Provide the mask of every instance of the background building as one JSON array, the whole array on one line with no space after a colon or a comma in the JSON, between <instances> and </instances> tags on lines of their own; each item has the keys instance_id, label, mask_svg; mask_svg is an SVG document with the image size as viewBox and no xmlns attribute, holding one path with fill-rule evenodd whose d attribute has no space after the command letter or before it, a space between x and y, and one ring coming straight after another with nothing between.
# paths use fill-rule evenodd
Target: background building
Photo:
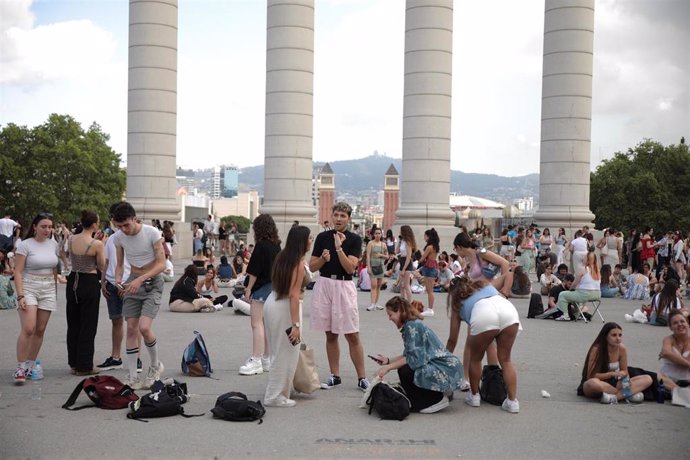
<instances>
[{"instance_id":1,"label":"background building","mask_svg":"<svg viewBox=\"0 0 690 460\"><path fill-rule=\"evenodd\" d=\"M216 166L214 169L213 178L212 197L216 199L221 197L226 198L231 198L237 196L239 191L239 169L235 166Z\"/></svg>"}]
</instances>

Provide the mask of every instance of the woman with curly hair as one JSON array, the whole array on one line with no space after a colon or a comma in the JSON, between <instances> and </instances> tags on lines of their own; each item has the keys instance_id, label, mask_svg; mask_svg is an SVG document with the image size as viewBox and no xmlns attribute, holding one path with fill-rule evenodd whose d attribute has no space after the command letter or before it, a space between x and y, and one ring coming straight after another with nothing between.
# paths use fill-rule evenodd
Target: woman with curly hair
<instances>
[{"instance_id":1,"label":"woman with curly hair","mask_svg":"<svg viewBox=\"0 0 690 460\"><path fill-rule=\"evenodd\" d=\"M270 369L270 351L268 341L264 328L264 322L263 307L265 302L272 290L271 277L273 262L276 256L280 251L280 240L278 236L278 230L272 217L268 214L261 214L254 221L252 225L254 233L255 245L252 255L246 269L246 273L249 279L245 289L244 299L250 302L251 323L253 339L252 355L239 370L240 375L253 375L260 374Z\"/></svg>"}]
</instances>

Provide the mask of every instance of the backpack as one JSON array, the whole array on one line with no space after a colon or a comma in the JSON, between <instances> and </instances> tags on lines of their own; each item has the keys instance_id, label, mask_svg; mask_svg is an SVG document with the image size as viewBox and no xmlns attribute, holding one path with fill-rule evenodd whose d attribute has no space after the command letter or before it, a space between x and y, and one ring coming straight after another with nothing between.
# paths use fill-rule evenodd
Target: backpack
<instances>
[{"instance_id":1,"label":"backpack","mask_svg":"<svg viewBox=\"0 0 690 460\"><path fill-rule=\"evenodd\" d=\"M210 358L204 341L202 336L199 332L194 331L195 337L184 350L181 362L181 367L183 374L191 376L205 376L210 377L213 372L210 361Z\"/></svg>"},{"instance_id":2,"label":"backpack","mask_svg":"<svg viewBox=\"0 0 690 460\"><path fill-rule=\"evenodd\" d=\"M165 384L160 381L155 381L151 388L151 393L145 395L138 400L130 403L129 406L131 412L127 414L127 418L132 419L156 418L179 415L189 418L204 415L204 414L189 415L185 414L182 404L187 402L189 398L186 384L173 380L172 383ZM145 422L147 420L139 420Z\"/></svg>"},{"instance_id":3,"label":"backpack","mask_svg":"<svg viewBox=\"0 0 690 460\"><path fill-rule=\"evenodd\" d=\"M541 295L535 293L531 294L530 301L528 309L527 318L534 318L539 315L541 315L544 311L544 307Z\"/></svg>"},{"instance_id":4,"label":"backpack","mask_svg":"<svg viewBox=\"0 0 690 460\"><path fill-rule=\"evenodd\" d=\"M480 387L480 395L481 399L491 404L497 405L501 405L507 396L502 369L497 365L485 365L482 371Z\"/></svg>"},{"instance_id":5,"label":"backpack","mask_svg":"<svg viewBox=\"0 0 690 460\"><path fill-rule=\"evenodd\" d=\"M374 409L381 419L402 421L410 414L411 404L405 393L403 388L399 385L392 385L386 382L378 382L372 389L366 403L369 407L369 415Z\"/></svg>"},{"instance_id":6,"label":"backpack","mask_svg":"<svg viewBox=\"0 0 690 460\"><path fill-rule=\"evenodd\" d=\"M98 407L111 410L126 408L130 402L133 402L139 399L132 388L124 384L115 377L106 375L98 375L85 378L77 385L68 399L61 407L68 410L80 410L89 407ZM71 407L76 401L81 391L83 391L95 405L87 405L74 408Z\"/></svg>"},{"instance_id":7,"label":"backpack","mask_svg":"<svg viewBox=\"0 0 690 460\"><path fill-rule=\"evenodd\" d=\"M264 407L260 401L248 401L246 395L240 392L229 392L219 396L216 401L215 407L211 411L214 417L229 421L251 421L258 420L260 425L263 421L263 417L266 411Z\"/></svg>"}]
</instances>

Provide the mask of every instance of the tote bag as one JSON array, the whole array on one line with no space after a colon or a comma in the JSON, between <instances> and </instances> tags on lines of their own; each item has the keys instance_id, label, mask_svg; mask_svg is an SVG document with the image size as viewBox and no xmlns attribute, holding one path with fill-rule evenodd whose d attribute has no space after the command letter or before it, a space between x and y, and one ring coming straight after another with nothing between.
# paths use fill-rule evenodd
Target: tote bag
<instances>
[{"instance_id":1,"label":"tote bag","mask_svg":"<svg viewBox=\"0 0 690 460\"><path fill-rule=\"evenodd\" d=\"M314 350L306 345L305 343L300 344L299 357L293 381L293 385L295 390L301 393L310 394L320 388L320 381L317 367L315 363L314 354Z\"/></svg>"}]
</instances>

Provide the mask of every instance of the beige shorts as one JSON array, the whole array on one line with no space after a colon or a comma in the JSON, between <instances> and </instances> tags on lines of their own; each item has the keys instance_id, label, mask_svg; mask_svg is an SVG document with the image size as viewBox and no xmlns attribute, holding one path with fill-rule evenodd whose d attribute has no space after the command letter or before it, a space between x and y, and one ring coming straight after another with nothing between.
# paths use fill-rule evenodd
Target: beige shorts
<instances>
[{"instance_id":1,"label":"beige shorts","mask_svg":"<svg viewBox=\"0 0 690 460\"><path fill-rule=\"evenodd\" d=\"M335 334L347 334L359 332L359 317L357 301L357 292L354 282L350 280L336 280L325 277L319 277L314 287L312 299L310 320L312 329L324 332L331 332Z\"/></svg>"},{"instance_id":2,"label":"beige shorts","mask_svg":"<svg viewBox=\"0 0 690 460\"><path fill-rule=\"evenodd\" d=\"M57 306L56 283L53 275L40 276L28 274L23 274L23 286L25 305L37 305L39 309L49 311L57 311Z\"/></svg>"}]
</instances>

